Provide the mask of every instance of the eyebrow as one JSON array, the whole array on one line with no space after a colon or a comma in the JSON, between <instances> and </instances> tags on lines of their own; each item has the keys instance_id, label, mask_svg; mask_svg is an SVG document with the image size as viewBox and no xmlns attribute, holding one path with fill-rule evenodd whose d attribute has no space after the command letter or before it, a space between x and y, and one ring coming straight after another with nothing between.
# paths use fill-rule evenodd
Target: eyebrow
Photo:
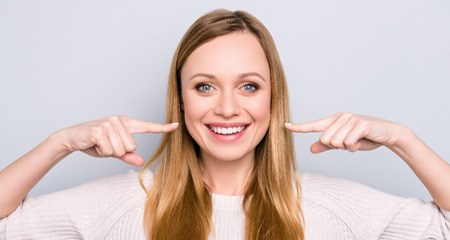
<instances>
[{"instance_id":1,"label":"eyebrow","mask_svg":"<svg viewBox=\"0 0 450 240\"><path fill-rule=\"evenodd\" d=\"M198 74L194 74L189 80L189 81L197 77L203 77L211 79L214 79L215 77L214 75L203 73L196 73Z\"/></svg>"},{"instance_id":2,"label":"eyebrow","mask_svg":"<svg viewBox=\"0 0 450 240\"><path fill-rule=\"evenodd\" d=\"M255 72L249 72L247 73L243 73L238 75L239 78L243 78L251 76L255 76L259 78L264 81L266 81L266 79L259 74ZM215 76L211 74L201 73L196 73L198 74L194 74L189 80L189 81L197 77L203 77L211 79L216 79L216 77Z\"/></svg>"}]
</instances>

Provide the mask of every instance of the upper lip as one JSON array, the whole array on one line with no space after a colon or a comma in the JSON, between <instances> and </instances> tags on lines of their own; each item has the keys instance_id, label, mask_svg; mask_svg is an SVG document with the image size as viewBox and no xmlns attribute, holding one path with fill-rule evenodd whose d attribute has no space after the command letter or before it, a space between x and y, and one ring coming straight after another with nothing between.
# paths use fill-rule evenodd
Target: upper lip
<instances>
[{"instance_id":1,"label":"upper lip","mask_svg":"<svg viewBox=\"0 0 450 240\"><path fill-rule=\"evenodd\" d=\"M206 126L211 127L220 127L224 128L235 127L245 127L251 124L247 123L241 122L212 122L214 123L209 123L205 124Z\"/></svg>"}]
</instances>

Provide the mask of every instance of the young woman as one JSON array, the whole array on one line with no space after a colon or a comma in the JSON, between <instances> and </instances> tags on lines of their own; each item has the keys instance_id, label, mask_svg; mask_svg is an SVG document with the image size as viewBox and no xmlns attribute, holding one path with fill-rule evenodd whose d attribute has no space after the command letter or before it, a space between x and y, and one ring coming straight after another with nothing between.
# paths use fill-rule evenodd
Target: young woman
<instances>
[{"instance_id":1,"label":"young woman","mask_svg":"<svg viewBox=\"0 0 450 240\"><path fill-rule=\"evenodd\" d=\"M31 151L0 172L0 239L232 239L450 239L450 165L430 149L408 128L391 122L371 117L342 113L305 124L291 124L285 76L273 41L267 29L255 18L246 12L217 10L198 19L189 29L181 41L174 55L169 80L167 100L167 125L133 119L125 116L115 116L80 124L56 132ZM379 192L356 183L310 174L298 175L291 132L322 132L320 139L312 145L311 151L317 153L331 149L370 150L384 145L393 151L410 166L427 188L434 199L434 203L424 203L416 199L404 199ZM164 133L161 144L150 160L143 167L140 176L135 172L103 179L64 191L35 198L25 197L31 188L57 163L76 150L97 157L113 156L134 165L144 165L144 159L135 153L136 145L131 134L138 133ZM158 158L162 158L154 174L147 169Z\"/></svg>"}]
</instances>

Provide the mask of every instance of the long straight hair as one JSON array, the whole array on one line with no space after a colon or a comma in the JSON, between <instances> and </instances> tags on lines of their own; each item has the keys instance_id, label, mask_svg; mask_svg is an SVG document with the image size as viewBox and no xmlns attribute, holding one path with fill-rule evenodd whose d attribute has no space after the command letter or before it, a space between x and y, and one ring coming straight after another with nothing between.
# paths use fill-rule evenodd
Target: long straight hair
<instances>
[{"instance_id":1,"label":"long straight hair","mask_svg":"<svg viewBox=\"0 0 450 240\"><path fill-rule=\"evenodd\" d=\"M156 240L181 239L207 239L212 229L212 208L211 195L203 179L203 175L198 153L199 147L190 135L185 125L182 107L180 71L189 55L201 45L217 37L238 31L252 33L258 38L269 64L271 89L270 123L267 133L256 147L254 168L248 182L242 205L246 218L245 239L304 239L303 218L301 207L300 188L297 173L292 134L284 128L284 123L290 121L287 85L281 62L274 42L269 32L258 19L244 11L215 10L203 16L193 23L182 39L172 59L168 84L166 122L180 122L180 127L173 132L164 134L161 143L150 159L143 167L141 173L141 183L147 194L144 216L144 226L148 239ZM144 185L142 175L151 164L163 157L155 172L152 185L148 187Z\"/></svg>"}]
</instances>

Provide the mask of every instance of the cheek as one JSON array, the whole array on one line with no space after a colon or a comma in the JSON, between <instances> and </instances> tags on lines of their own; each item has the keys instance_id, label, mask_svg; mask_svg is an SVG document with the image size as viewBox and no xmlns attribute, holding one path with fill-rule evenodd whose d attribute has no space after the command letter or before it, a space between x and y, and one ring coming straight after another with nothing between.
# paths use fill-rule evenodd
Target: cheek
<instances>
[{"instance_id":1,"label":"cheek","mask_svg":"<svg viewBox=\"0 0 450 240\"><path fill-rule=\"evenodd\" d=\"M200 123L202 118L206 115L207 112L210 107L208 101L205 101L198 97L188 93L183 93L183 99L184 117L186 126L188 130L191 135L195 135L195 124Z\"/></svg>"},{"instance_id":2,"label":"cheek","mask_svg":"<svg viewBox=\"0 0 450 240\"><path fill-rule=\"evenodd\" d=\"M259 96L258 98L253 101L248 102L247 107L248 110L255 120L255 121L259 121L261 123L266 124L268 125L270 121L270 94L266 94L266 95Z\"/></svg>"}]
</instances>

